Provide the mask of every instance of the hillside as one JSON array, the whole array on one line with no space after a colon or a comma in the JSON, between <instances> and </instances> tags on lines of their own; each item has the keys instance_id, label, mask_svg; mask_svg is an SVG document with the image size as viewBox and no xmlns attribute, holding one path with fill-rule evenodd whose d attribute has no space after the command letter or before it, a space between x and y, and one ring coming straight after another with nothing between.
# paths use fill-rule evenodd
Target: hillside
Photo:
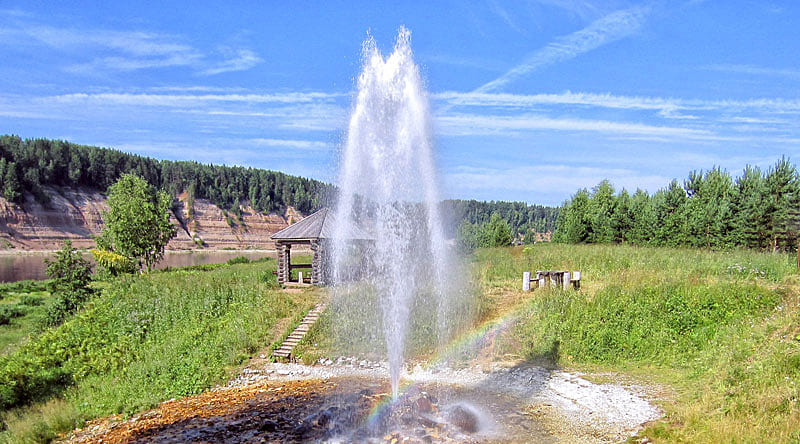
<instances>
[{"instance_id":1,"label":"hillside","mask_svg":"<svg viewBox=\"0 0 800 444\"><path fill-rule=\"evenodd\" d=\"M181 229L167 248L184 249L201 245L212 248L271 248L270 235L286 226L294 218L311 213L335 201L336 189L333 185L316 180L263 169L201 164L196 162L159 160L111 149L76 144L65 141L42 139L23 139L16 136L0 135L0 248L39 249L57 249L63 240L70 239L76 247L94 246L92 239L102 228L101 214L105 208L103 192L124 173L138 174L156 188L166 190L176 198L173 222ZM477 224L486 223L497 212L522 239L549 239L549 234L555 230L559 209L520 202L461 200L446 200L441 203L447 236L455 236L462 221Z\"/></svg>"},{"instance_id":2,"label":"hillside","mask_svg":"<svg viewBox=\"0 0 800 444\"><path fill-rule=\"evenodd\" d=\"M49 204L42 204L30 193L25 193L21 204L11 203L0 197L0 248L11 248L29 250L50 250L59 248L64 240L70 239L76 247L85 248L94 247L93 236L98 235L103 227L102 212L107 209L104 194L85 186L79 188L44 186L41 190L49 200ZM265 214L248 207L241 207L241 216L225 210L205 199L190 200L185 192L178 196L171 220L178 227L177 235L168 245L167 249L187 249L201 246L212 249L234 248L272 249L273 244L269 237L303 215L288 206L282 214Z\"/></svg>"}]
</instances>

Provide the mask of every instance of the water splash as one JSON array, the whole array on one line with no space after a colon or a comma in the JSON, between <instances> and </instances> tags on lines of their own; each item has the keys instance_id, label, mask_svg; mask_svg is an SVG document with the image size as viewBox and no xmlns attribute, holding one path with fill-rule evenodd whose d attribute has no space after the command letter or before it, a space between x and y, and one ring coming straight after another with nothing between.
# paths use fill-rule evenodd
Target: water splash
<instances>
[{"instance_id":1,"label":"water splash","mask_svg":"<svg viewBox=\"0 0 800 444\"><path fill-rule=\"evenodd\" d=\"M416 297L432 297L436 299L436 324L439 343L447 333L448 292L444 287L442 276L448 263L447 251L438 204L439 198L434 160L429 102L419 70L413 59L410 43L410 31L401 27L392 53L387 57L383 56L370 36L363 45L363 67L357 83L358 90L349 123L339 179L340 194L335 216L332 274L335 294L354 279L377 294L381 311L381 322L390 372L393 395L397 397L411 313ZM353 242L355 227L359 223L373 235L375 241L354 250Z\"/></svg>"}]
</instances>

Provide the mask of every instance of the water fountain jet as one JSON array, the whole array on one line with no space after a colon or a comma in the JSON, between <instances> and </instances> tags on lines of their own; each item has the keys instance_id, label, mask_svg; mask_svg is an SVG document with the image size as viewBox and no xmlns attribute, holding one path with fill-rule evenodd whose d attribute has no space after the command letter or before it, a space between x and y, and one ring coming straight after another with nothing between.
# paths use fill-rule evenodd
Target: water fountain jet
<instances>
[{"instance_id":1,"label":"water fountain jet","mask_svg":"<svg viewBox=\"0 0 800 444\"><path fill-rule=\"evenodd\" d=\"M411 314L416 298L431 297L436 298L439 338L446 325L443 307L447 307L447 292L441 276L448 262L439 209L439 198L433 152L430 109L424 85L410 47L410 31L401 27L392 53L386 58L382 55L371 37L363 44L363 68L357 83L358 90L351 115L342 157L332 262L334 298L351 276L357 275L362 283L377 294L381 311L381 321L393 394L397 398ZM345 240L353 237L349 233L359 217L365 219L376 240L369 250L369 260L360 262L356 274L352 270L352 251Z\"/></svg>"}]
</instances>

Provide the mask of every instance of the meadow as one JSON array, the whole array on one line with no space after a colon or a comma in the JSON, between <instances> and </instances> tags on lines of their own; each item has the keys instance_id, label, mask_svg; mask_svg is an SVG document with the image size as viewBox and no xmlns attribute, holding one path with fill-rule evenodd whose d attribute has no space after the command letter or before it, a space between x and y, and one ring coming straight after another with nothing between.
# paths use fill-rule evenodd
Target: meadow
<instances>
[{"instance_id":1,"label":"meadow","mask_svg":"<svg viewBox=\"0 0 800 444\"><path fill-rule=\"evenodd\" d=\"M631 442L639 442L644 436L655 442L800 442L800 319L798 291L800 284L793 255L736 250L724 251L608 245L541 244L528 247L477 250L473 260L482 288L499 315L513 312L517 321L498 349L507 358L543 361L558 367L601 374L611 373L643 383L662 386L671 394L659 403L665 412L665 419L649 425ZM530 293L520 292L522 272L543 269L582 270L582 291L540 290Z\"/></svg>"},{"instance_id":2,"label":"meadow","mask_svg":"<svg viewBox=\"0 0 800 444\"><path fill-rule=\"evenodd\" d=\"M657 402L665 413L664 419L648 425L632 442L647 438L655 442L795 442L800 441L800 312L800 282L793 255L737 250L711 251L678 248L601 245L538 244L534 246L480 249L466 256L468 270L454 273L465 278L463 303L448 315L461 317L460 329L475 328L500 319L514 320L493 346L494 359L534 361L548 366L589 373L587 377L620 379L654 387L665 396ZM198 393L226 380L251 356L277 345L324 294L324 289L282 293L274 282L275 260L252 261L232 260L229 264L197 266L94 282L98 292L80 312L55 329L38 327L36 320L52 298L41 283L11 284L1 287L3 305L23 307L24 313L0 328L4 349L0 356L0 401L4 429L0 434L0 442L46 442L92 418L116 414L129 415L149 408L164 400ZM345 351L378 358L381 341L379 307L369 288L355 286L327 310L295 351L308 364L323 356L335 357ZM407 352L409 359L428 359L437 347L432 298L419 297L411 309L416 315ZM582 289L578 292L546 289L521 292L521 272L543 269L582 270Z\"/></svg>"},{"instance_id":3,"label":"meadow","mask_svg":"<svg viewBox=\"0 0 800 444\"><path fill-rule=\"evenodd\" d=\"M34 330L11 351L0 356L0 408L4 427L0 435L0 442L46 442L92 418L116 414L128 415L152 407L164 400L195 394L224 381L241 364L285 332L292 320L313 306L318 297L314 290L288 294L279 290L274 278L275 261L271 259L256 262L201 266L125 277L100 283L101 289L81 311L56 328Z\"/></svg>"}]
</instances>

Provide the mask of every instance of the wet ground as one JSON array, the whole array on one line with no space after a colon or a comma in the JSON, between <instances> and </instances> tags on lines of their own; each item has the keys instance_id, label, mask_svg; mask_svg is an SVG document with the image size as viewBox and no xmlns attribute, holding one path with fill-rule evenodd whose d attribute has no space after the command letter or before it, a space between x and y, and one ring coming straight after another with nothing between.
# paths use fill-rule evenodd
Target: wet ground
<instances>
[{"instance_id":1,"label":"wet ground","mask_svg":"<svg viewBox=\"0 0 800 444\"><path fill-rule=\"evenodd\" d=\"M186 443L337 442L378 443L485 442L491 443L564 442L618 442L632 435L643 423L660 416L640 388L618 384L594 384L577 375L528 365L451 368L443 366L427 368L416 366L403 372L403 386L397 400L392 402L385 363L343 358L336 362L325 360L313 366L256 362L224 386L199 395L163 403L158 408L124 421L119 418L110 418L90 423L66 441L73 443Z\"/></svg>"},{"instance_id":2,"label":"wet ground","mask_svg":"<svg viewBox=\"0 0 800 444\"><path fill-rule=\"evenodd\" d=\"M159 408L122 422L100 421L88 425L69 439L71 443L101 442L106 443L221 443L334 442L373 443L494 442L553 442L531 414L517 410L512 398L488 392L434 384L419 384L407 389L396 402L392 402L387 381L368 378L332 378L326 380L264 381L244 387L232 387L162 404ZM502 419L494 416L499 412L503 412Z\"/></svg>"}]
</instances>

